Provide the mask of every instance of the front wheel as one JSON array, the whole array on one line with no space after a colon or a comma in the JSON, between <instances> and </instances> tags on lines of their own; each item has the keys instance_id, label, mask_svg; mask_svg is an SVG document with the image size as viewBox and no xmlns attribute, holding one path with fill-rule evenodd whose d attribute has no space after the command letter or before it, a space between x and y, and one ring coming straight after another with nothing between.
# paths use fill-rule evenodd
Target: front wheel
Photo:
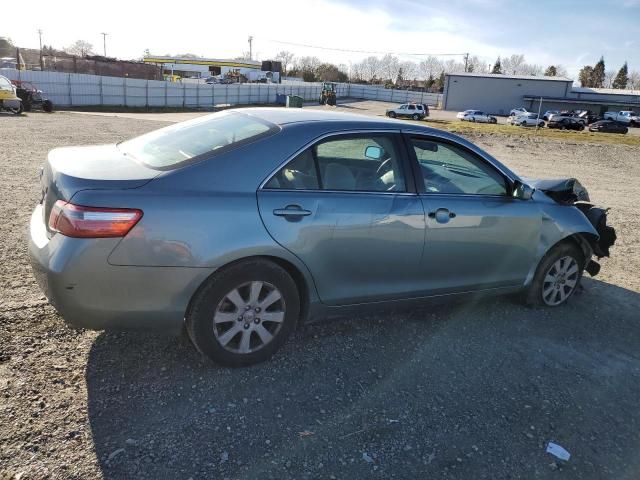
<instances>
[{"instance_id":1,"label":"front wheel","mask_svg":"<svg viewBox=\"0 0 640 480\"><path fill-rule=\"evenodd\" d=\"M412 117L413 120L420 120L420 116L417 114L413 114Z\"/></svg>"},{"instance_id":2,"label":"front wheel","mask_svg":"<svg viewBox=\"0 0 640 480\"><path fill-rule=\"evenodd\" d=\"M236 264L214 274L200 289L194 297L186 317L187 330L192 341L199 351L217 363L227 366L247 366L267 360L285 341L295 328L300 312L300 301L298 288L289 274L281 267L271 262L257 259Z\"/></svg>"},{"instance_id":3,"label":"front wheel","mask_svg":"<svg viewBox=\"0 0 640 480\"><path fill-rule=\"evenodd\" d=\"M575 292L579 285L584 267L584 257L581 251L576 245L569 243L561 243L549 251L540 262L528 291L526 300L528 304L535 306L541 306L556 307L566 303Z\"/></svg>"},{"instance_id":4,"label":"front wheel","mask_svg":"<svg viewBox=\"0 0 640 480\"><path fill-rule=\"evenodd\" d=\"M389 112L389 117L394 118L396 118L396 116L395 112L391 111L393 112Z\"/></svg>"},{"instance_id":5,"label":"front wheel","mask_svg":"<svg viewBox=\"0 0 640 480\"><path fill-rule=\"evenodd\" d=\"M51 113L53 110L53 105L51 101L49 100L45 100L43 103L42 107L44 112Z\"/></svg>"}]
</instances>

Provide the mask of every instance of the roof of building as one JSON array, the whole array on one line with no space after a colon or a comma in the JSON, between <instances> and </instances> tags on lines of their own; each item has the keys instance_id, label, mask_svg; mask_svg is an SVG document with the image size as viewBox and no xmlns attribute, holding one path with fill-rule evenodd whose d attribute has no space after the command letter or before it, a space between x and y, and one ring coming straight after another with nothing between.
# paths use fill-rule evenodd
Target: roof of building
<instances>
[{"instance_id":1,"label":"roof of building","mask_svg":"<svg viewBox=\"0 0 640 480\"><path fill-rule=\"evenodd\" d=\"M543 101L547 101L571 104L590 104L597 105L618 106L622 107L629 106L640 106L640 101L628 101L618 100L614 101L605 98L601 99L582 98L574 97L551 97L542 95ZM541 96L539 95L525 95L522 97L526 100L531 100L538 101Z\"/></svg>"},{"instance_id":2,"label":"roof of building","mask_svg":"<svg viewBox=\"0 0 640 480\"><path fill-rule=\"evenodd\" d=\"M525 75L507 75L501 74L479 73L448 73L447 76L475 77L493 78L523 80L529 80L538 81L542 80L547 81L552 81L573 82L573 80L565 77L560 77Z\"/></svg>"},{"instance_id":3,"label":"roof of building","mask_svg":"<svg viewBox=\"0 0 640 480\"><path fill-rule=\"evenodd\" d=\"M623 95L632 96L636 96L640 95L640 90L636 89L635 90L603 88L579 87L574 87L571 91L575 93L580 93L603 94Z\"/></svg>"},{"instance_id":4,"label":"roof of building","mask_svg":"<svg viewBox=\"0 0 640 480\"><path fill-rule=\"evenodd\" d=\"M243 67L248 68L259 68L263 64L259 61L247 60L219 59L205 58L181 57L157 56L147 56L143 57L143 63L166 64L187 64L194 65L217 66L226 66L239 68Z\"/></svg>"}]
</instances>

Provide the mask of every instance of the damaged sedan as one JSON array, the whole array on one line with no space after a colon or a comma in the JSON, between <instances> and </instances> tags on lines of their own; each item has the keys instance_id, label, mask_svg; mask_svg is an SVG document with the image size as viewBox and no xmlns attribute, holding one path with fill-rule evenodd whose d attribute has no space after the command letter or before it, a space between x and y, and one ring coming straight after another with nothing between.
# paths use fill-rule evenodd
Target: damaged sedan
<instances>
[{"instance_id":1,"label":"damaged sedan","mask_svg":"<svg viewBox=\"0 0 640 480\"><path fill-rule=\"evenodd\" d=\"M607 223L607 211L592 204L585 188L576 179L538 180L522 178L480 148L456 135L415 124L334 112L289 109L251 108L222 112L179 123L115 145L61 148L51 151L41 173L41 200L31 216L29 248L34 274L50 302L71 325L91 329L130 328L179 331L184 327L199 351L223 365L249 365L269 358L301 322L409 303L519 292L529 305L559 307L573 296L585 271L595 276L600 268L595 258L608 256L616 233Z\"/></svg>"}]
</instances>

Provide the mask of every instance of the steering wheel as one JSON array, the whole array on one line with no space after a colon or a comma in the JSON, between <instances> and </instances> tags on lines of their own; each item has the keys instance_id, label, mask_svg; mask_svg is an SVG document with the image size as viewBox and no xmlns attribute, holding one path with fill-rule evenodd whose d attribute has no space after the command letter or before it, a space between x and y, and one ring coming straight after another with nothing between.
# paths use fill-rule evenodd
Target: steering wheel
<instances>
[{"instance_id":1,"label":"steering wheel","mask_svg":"<svg viewBox=\"0 0 640 480\"><path fill-rule=\"evenodd\" d=\"M391 169L391 158L388 158L382 162L379 166L376 171L376 176L380 177L384 173L385 173Z\"/></svg>"}]
</instances>

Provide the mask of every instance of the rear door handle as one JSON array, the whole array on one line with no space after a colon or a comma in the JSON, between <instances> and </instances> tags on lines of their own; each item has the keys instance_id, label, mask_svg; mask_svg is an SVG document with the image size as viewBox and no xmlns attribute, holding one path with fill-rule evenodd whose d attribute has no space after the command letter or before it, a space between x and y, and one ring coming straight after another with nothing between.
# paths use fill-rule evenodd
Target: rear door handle
<instances>
[{"instance_id":1,"label":"rear door handle","mask_svg":"<svg viewBox=\"0 0 640 480\"><path fill-rule=\"evenodd\" d=\"M284 208L276 209L272 211L275 216L280 216L293 219L305 216L309 216L312 212L309 210L304 209L298 205L289 205Z\"/></svg>"}]
</instances>

